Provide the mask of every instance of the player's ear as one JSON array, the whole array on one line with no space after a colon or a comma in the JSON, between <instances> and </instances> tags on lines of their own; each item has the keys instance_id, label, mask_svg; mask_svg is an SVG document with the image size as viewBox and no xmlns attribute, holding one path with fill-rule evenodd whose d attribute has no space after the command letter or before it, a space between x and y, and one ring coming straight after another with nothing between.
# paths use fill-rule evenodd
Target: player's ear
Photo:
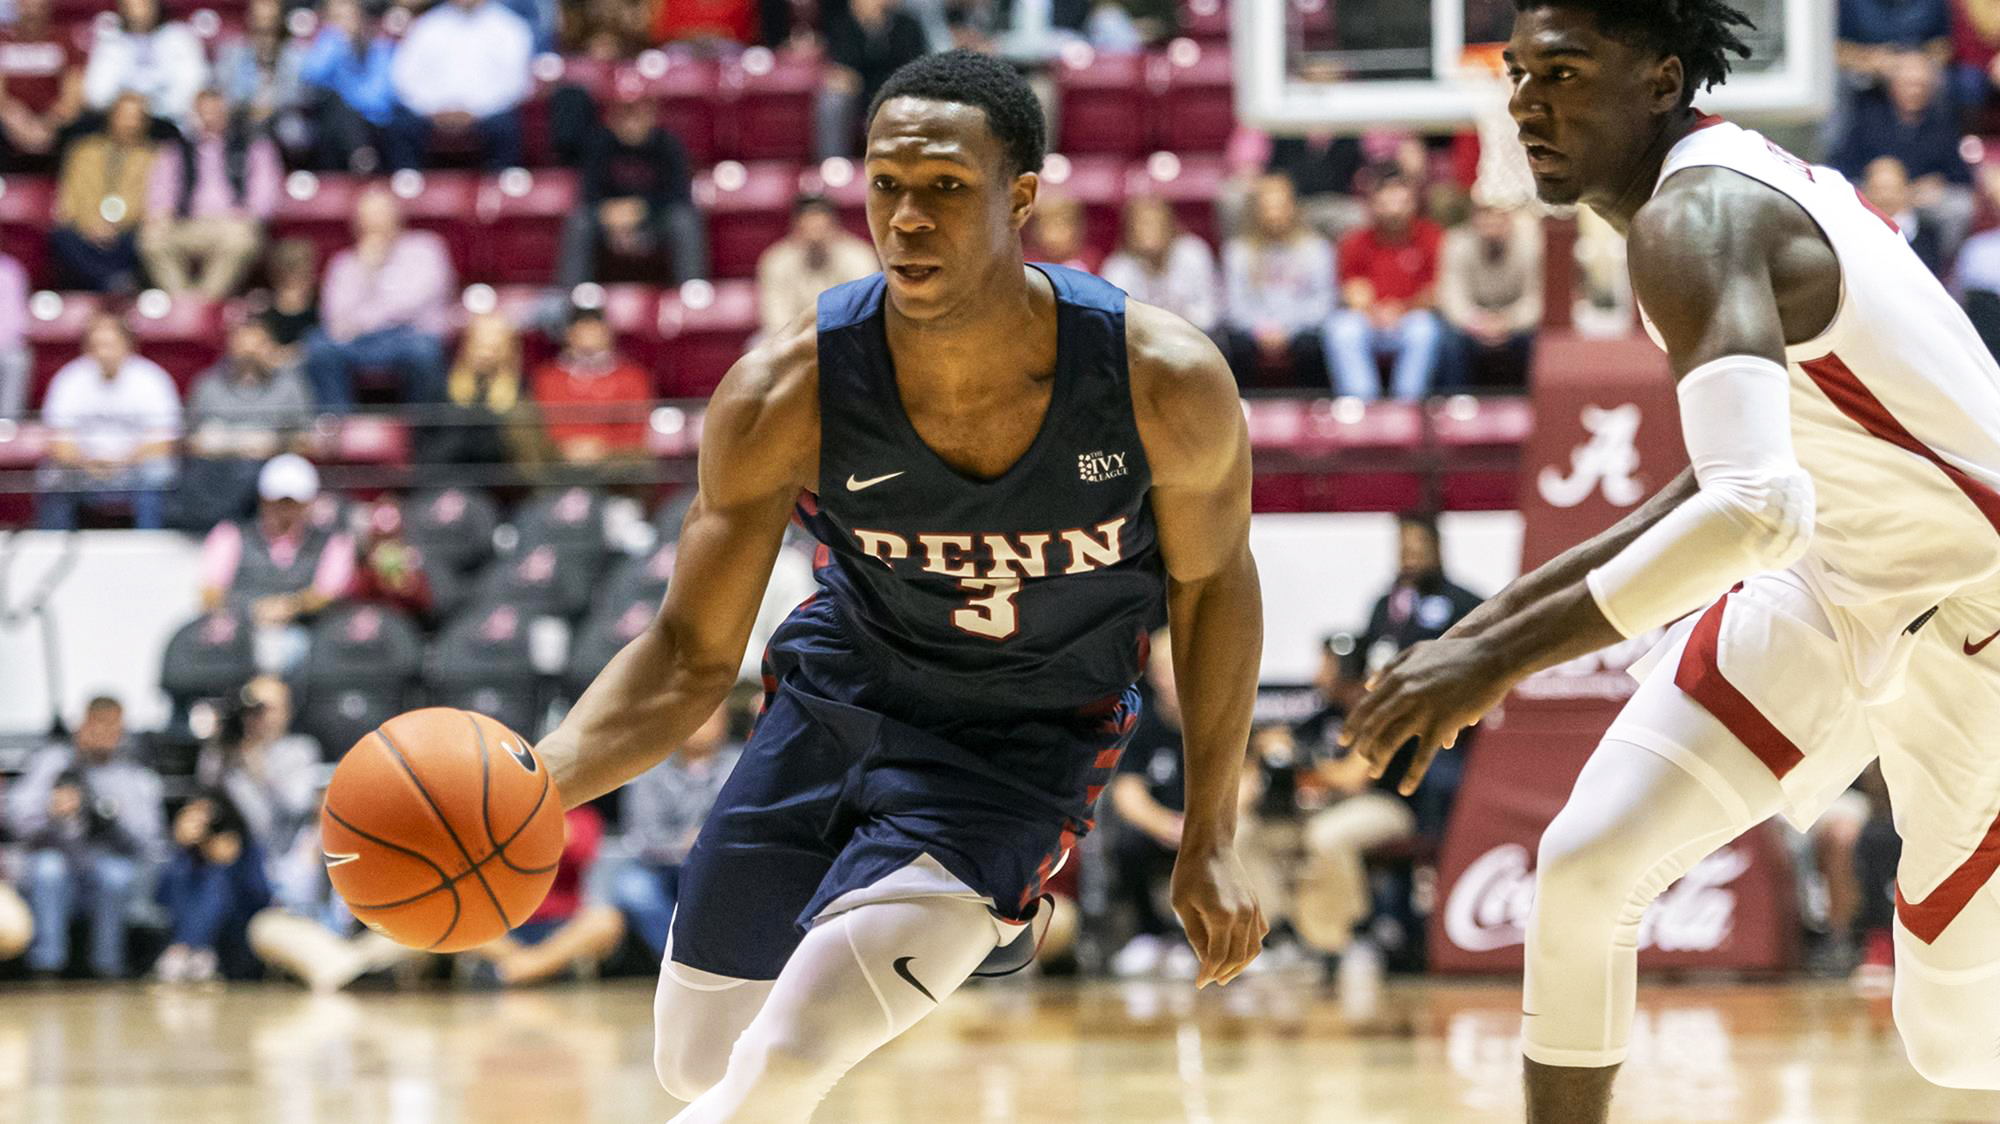
<instances>
[{"instance_id":1,"label":"player's ear","mask_svg":"<svg viewBox=\"0 0 2000 1124\"><path fill-rule=\"evenodd\" d=\"M1682 61L1677 55L1667 55L1660 62L1654 72L1651 92L1656 113L1668 113L1680 108L1687 79Z\"/></svg>"},{"instance_id":2,"label":"player's ear","mask_svg":"<svg viewBox=\"0 0 2000 1124\"><path fill-rule=\"evenodd\" d=\"M1018 232L1024 227L1030 216L1039 191L1039 174L1025 171L1014 178L1010 195L1010 221L1012 228Z\"/></svg>"}]
</instances>

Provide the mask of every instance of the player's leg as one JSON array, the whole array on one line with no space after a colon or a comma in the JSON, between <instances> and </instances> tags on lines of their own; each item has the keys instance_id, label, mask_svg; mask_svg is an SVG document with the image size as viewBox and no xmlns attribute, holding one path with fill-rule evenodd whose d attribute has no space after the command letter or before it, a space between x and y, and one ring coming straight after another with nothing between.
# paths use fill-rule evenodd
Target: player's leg
<instances>
[{"instance_id":1,"label":"player's leg","mask_svg":"<svg viewBox=\"0 0 2000 1124\"><path fill-rule=\"evenodd\" d=\"M1782 808L1797 814L1813 800L1832 799L1873 750L1854 703L1831 622L1803 584L1788 574L1753 577L1720 608L1676 628L1657 668L1645 679L1579 776L1569 799L1540 842L1535 909L1529 925L1524 983L1524 1032L1529 1120L1571 1123L1605 1119L1614 1068L1623 1061L1636 1000L1637 931L1647 905L1701 858ZM1761 658L1775 649L1787 653L1782 663ZM1795 749L1814 746L1810 760Z\"/></svg>"},{"instance_id":2,"label":"player's leg","mask_svg":"<svg viewBox=\"0 0 2000 1124\"><path fill-rule=\"evenodd\" d=\"M737 1037L725 1077L673 1120L678 1124L719 1121L795 1122L807 1120L828 1091L851 1067L916 1023L974 972L998 944L999 932L985 903L962 896L929 896L863 904L819 922L799 945L748 1027Z\"/></svg>"}]
</instances>

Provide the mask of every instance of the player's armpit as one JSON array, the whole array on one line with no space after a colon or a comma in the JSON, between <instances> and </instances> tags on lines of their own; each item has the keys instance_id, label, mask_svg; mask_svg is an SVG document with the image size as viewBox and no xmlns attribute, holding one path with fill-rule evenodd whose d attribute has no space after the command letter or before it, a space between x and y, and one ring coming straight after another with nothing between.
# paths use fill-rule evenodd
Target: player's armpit
<instances>
[{"instance_id":1,"label":"player's armpit","mask_svg":"<svg viewBox=\"0 0 2000 1124\"><path fill-rule=\"evenodd\" d=\"M1664 343L1676 378L1719 358L1748 355L1785 363L1786 328L1774 281L1773 259L1803 233L1818 234L1803 210L1782 194L1746 176L1721 168L1697 167L1674 174L1633 219L1628 249L1634 292Z\"/></svg>"},{"instance_id":2,"label":"player's armpit","mask_svg":"<svg viewBox=\"0 0 2000 1124\"><path fill-rule=\"evenodd\" d=\"M817 484L818 432L816 340L811 319L805 318L737 363L710 401L698 466L699 490L682 527L673 582L656 619L613 658L557 729L538 747L568 807L614 789L663 759L711 714L733 682L797 496Z\"/></svg>"}]
</instances>

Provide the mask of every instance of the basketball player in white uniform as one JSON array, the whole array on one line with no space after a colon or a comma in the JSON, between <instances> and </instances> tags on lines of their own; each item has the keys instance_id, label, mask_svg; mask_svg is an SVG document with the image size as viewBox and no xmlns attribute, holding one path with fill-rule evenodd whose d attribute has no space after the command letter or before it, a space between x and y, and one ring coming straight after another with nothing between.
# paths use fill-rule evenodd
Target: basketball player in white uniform
<instances>
[{"instance_id":1,"label":"basketball player in white uniform","mask_svg":"<svg viewBox=\"0 0 2000 1124\"><path fill-rule=\"evenodd\" d=\"M1649 902L1704 855L1777 812L1803 827L1879 755L1905 845L1898 874L1895 1014L1914 1067L1940 1085L2000 1089L2000 766L2000 649L1983 650L2000 630L2000 373L1966 318L1893 227L1842 177L1691 107L1693 92L1722 79L1744 18L1719 0L1522 0L1508 53L1514 116L1543 200L1587 205L1627 234L1635 292L1675 375L1691 469L1623 522L1514 583L1438 641L1415 647L1381 676L1344 735L1380 768L1407 738L1420 738L1419 766L1532 671L1672 624L1540 845L1537 904L1528 940L1523 1020L1529 1121L1603 1121L1633 1018L1638 923Z\"/></svg>"}]
</instances>

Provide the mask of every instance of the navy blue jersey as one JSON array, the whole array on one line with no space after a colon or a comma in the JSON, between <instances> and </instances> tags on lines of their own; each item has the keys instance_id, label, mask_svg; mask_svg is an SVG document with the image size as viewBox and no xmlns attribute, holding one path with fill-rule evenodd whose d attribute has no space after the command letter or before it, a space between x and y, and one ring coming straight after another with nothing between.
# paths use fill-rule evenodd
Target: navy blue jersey
<instances>
[{"instance_id":1,"label":"navy blue jersey","mask_svg":"<svg viewBox=\"0 0 2000 1124\"><path fill-rule=\"evenodd\" d=\"M886 337L882 275L827 290L818 305L821 447L818 496L802 496L798 515L820 543L815 566L822 593L794 614L772 640L776 669L801 674L818 693L938 731L952 718L1100 715L1140 676L1148 635L1165 622L1165 576L1148 496L1151 479L1134 416L1126 362L1125 293L1092 275L1042 264L1058 301L1057 363L1045 421L1026 453L998 479L979 482L946 465L920 438L902 405Z\"/></svg>"}]
</instances>

